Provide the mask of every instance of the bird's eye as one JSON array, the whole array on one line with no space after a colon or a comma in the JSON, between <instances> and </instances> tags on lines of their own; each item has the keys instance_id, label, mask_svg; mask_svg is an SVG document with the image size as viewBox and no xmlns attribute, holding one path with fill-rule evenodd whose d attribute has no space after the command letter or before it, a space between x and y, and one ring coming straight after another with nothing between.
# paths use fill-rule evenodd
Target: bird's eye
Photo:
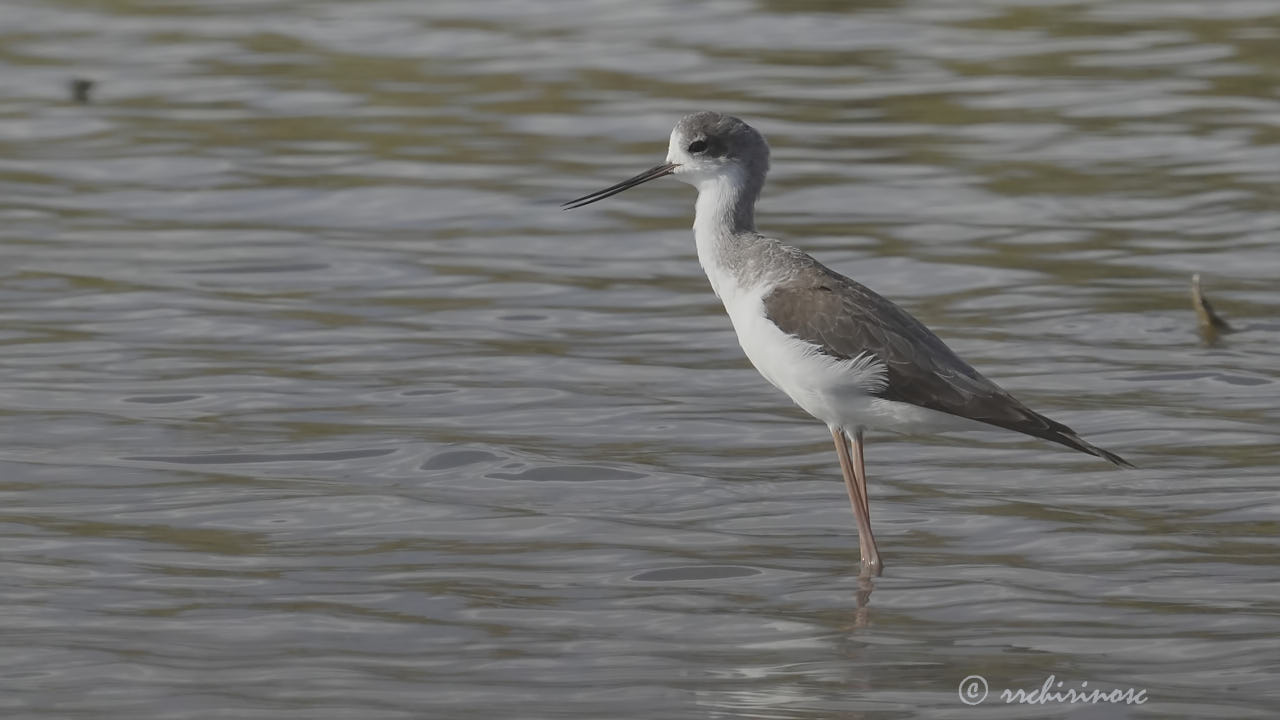
<instances>
[{"instance_id":1,"label":"bird's eye","mask_svg":"<svg viewBox=\"0 0 1280 720\"><path fill-rule=\"evenodd\" d=\"M701 153L707 149L707 143L701 139L688 144L687 151L694 154Z\"/></svg>"}]
</instances>

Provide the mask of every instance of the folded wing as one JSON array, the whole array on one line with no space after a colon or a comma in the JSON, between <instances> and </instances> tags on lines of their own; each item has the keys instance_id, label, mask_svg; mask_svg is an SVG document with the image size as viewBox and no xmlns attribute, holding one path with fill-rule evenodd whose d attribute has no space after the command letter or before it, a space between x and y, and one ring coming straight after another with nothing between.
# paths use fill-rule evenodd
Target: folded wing
<instances>
[{"instance_id":1,"label":"folded wing","mask_svg":"<svg viewBox=\"0 0 1280 720\"><path fill-rule=\"evenodd\" d=\"M888 384L874 396L962 417L1059 443L1123 466L1131 466L1119 456L1085 442L1071 428L1031 410L958 357L944 342L906 311L862 285L815 262L780 285L763 298L767 317L782 331L817 346L822 353L849 360L865 353L874 356L887 367Z\"/></svg>"}]
</instances>

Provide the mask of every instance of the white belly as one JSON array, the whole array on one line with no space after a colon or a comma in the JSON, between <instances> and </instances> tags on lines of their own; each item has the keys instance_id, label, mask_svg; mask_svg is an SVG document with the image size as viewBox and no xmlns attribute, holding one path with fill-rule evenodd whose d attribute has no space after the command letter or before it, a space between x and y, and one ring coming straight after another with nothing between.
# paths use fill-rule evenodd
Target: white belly
<instances>
[{"instance_id":1,"label":"white belly","mask_svg":"<svg viewBox=\"0 0 1280 720\"><path fill-rule=\"evenodd\" d=\"M765 379L788 395L802 409L828 425L852 431L863 428L876 428L899 432L938 432L980 429L988 426L967 419L904 403L874 397L870 393L883 390L887 381L887 369L875 355L865 354L850 360L837 359L820 352L818 347L782 332L765 316L761 292L728 292L722 297L741 346L748 358Z\"/></svg>"}]
</instances>

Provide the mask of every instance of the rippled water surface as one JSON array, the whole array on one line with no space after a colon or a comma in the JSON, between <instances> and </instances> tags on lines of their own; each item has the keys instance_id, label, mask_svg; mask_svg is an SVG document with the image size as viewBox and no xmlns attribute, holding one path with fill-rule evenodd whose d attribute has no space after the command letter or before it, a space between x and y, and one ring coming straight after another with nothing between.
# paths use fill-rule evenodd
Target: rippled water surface
<instances>
[{"instance_id":1,"label":"rippled water surface","mask_svg":"<svg viewBox=\"0 0 1280 720\"><path fill-rule=\"evenodd\" d=\"M0 8L0 552L0 714L7 718L1273 718L1280 709L1279 321L1280 7L1271 0L1039 2L741 2L281 2L16 0ZM872 583L857 580L856 536L828 434L749 368L693 256L690 188L659 182L572 214L556 205L662 161L669 128L681 114L706 107L745 116L770 137L775 156L760 223L911 309L981 369L1035 407L1143 466L1131 472L1021 436L869 437L873 516L888 570ZM1144 705L1005 704L1001 692L1044 685L1146 691ZM1205 346L1187 300L1193 271L1237 331ZM980 674L991 692L978 710L961 703L959 684ZM67 94L75 77L96 81L85 104Z\"/></svg>"}]
</instances>

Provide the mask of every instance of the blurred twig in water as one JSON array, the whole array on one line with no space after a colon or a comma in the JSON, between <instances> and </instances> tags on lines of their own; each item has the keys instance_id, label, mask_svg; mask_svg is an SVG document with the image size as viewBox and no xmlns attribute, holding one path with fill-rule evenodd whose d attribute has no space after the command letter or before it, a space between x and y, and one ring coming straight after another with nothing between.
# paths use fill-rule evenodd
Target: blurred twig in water
<instances>
[{"instance_id":1,"label":"blurred twig in water","mask_svg":"<svg viewBox=\"0 0 1280 720\"><path fill-rule=\"evenodd\" d=\"M1211 344L1217 340L1219 335L1233 332L1234 328L1216 313L1209 301L1204 295L1201 288L1200 275L1197 273L1192 275L1191 288L1192 304L1197 316L1199 329L1206 342Z\"/></svg>"}]
</instances>

